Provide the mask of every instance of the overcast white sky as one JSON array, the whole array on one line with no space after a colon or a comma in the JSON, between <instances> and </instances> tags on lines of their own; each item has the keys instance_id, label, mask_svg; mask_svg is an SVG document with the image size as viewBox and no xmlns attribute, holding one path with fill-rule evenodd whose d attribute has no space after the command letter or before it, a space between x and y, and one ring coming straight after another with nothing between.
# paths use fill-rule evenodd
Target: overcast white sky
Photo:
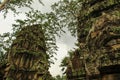
<instances>
[{"instance_id":1,"label":"overcast white sky","mask_svg":"<svg viewBox=\"0 0 120 80\"><path fill-rule=\"evenodd\" d=\"M76 39L70 35L70 32L69 34L68 30L66 34L62 34L62 37L61 38L57 38L57 45L59 48L57 52L57 55L54 56L58 59L55 61L55 64L52 64L50 70L51 74L54 76L58 75L58 74L62 75L61 68L59 66L61 62L61 61L67 54L67 52L75 47L74 43L76 42ZM5 32L10 32L12 28L12 26L11 28L12 23L16 23L13 21L18 18L20 19L25 18L25 15L22 14L18 16L14 17L12 13L13 12L9 12L9 14L8 14L6 19L3 18L3 14L1 12L0 15L0 34L4 33ZM55 2L60 1L58 0L42 0L45 5L45 6L40 5L38 2L35 2L33 5L34 8L37 9L41 10L43 12L48 12L52 9L50 9L50 5L54 3ZM26 11L26 9L18 9L21 11Z\"/></svg>"}]
</instances>

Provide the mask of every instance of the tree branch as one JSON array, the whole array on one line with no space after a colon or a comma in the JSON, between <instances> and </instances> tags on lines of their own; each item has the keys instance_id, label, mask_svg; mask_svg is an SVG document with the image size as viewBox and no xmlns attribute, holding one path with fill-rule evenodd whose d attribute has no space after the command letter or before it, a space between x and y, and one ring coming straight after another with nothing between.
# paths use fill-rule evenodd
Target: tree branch
<instances>
[{"instance_id":1,"label":"tree branch","mask_svg":"<svg viewBox=\"0 0 120 80\"><path fill-rule=\"evenodd\" d=\"M0 5L0 11L4 9L6 4L11 0L4 0Z\"/></svg>"}]
</instances>

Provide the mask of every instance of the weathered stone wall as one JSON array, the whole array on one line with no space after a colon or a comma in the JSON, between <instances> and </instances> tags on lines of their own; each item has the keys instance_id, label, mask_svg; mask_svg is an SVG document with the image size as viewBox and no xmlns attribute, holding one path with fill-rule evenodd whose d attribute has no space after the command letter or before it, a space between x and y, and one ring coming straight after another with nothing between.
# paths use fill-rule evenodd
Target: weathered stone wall
<instances>
[{"instance_id":1,"label":"weathered stone wall","mask_svg":"<svg viewBox=\"0 0 120 80\"><path fill-rule=\"evenodd\" d=\"M24 27L19 31L16 33L16 38L13 42L10 50L8 53L8 60L7 64L8 64L7 68L5 70L5 76L7 79L16 80L40 80L44 77L41 77L46 74L47 72L48 74L48 62L47 57L48 55L46 53L46 47L44 34L42 30L42 27L39 25L31 25L33 26L28 26Z\"/></svg>"},{"instance_id":2,"label":"weathered stone wall","mask_svg":"<svg viewBox=\"0 0 120 80\"><path fill-rule=\"evenodd\" d=\"M119 64L119 60L118 60L120 56L119 57L120 51L120 15L120 1L118 0L84 0L82 4L82 9L80 13L80 16L78 16L78 20L79 24L78 27L78 37L79 47L82 53L82 55L84 58L84 66L86 71L86 75L92 76L93 75L100 74L98 67L105 66L114 65Z\"/></svg>"},{"instance_id":3,"label":"weathered stone wall","mask_svg":"<svg viewBox=\"0 0 120 80\"><path fill-rule=\"evenodd\" d=\"M106 74L108 75L104 75L101 80L120 80L120 74Z\"/></svg>"}]
</instances>

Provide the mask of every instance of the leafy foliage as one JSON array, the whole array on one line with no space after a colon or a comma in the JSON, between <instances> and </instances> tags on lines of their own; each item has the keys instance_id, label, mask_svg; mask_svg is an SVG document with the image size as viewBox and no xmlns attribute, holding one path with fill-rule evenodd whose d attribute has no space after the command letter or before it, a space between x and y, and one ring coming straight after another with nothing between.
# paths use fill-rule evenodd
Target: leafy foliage
<instances>
[{"instance_id":1,"label":"leafy foliage","mask_svg":"<svg viewBox=\"0 0 120 80\"><path fill-rule=\"evenodd\" d=\"M51 6L55 13L55 16L56 14L59 18L58 21L63 25L61 26L68 27L68 29L74 37L75 36L76 36L77 29L78 23L78 19L77 21L79 13L79 12L81 9L81 1L79 0L63 0L59 1L59 2L54 4Z\"/></svg>"},{"instance_id":2,"label":"leafy foliage","mask_svg":"<svg viewBox=\"0 0 120 80\"><path fill-rule=\"evenodd\" d=\"M6 2L1 10L4 14L4 17L6 17L6 15L9 11L13 11L15 14L19 14L19 11L16 10L19 8L23 8L24 7L32 9L34 8L31 7L32 3L36 0L3 0L6 1ZM37 0L41 3L40 4L44 5L41 0Z\"/></svg>"},{"instance_id":3,"label":"leafy foliage","mask_svg":"<svg viewBox=\"0 0 120 80\"><path fill-rule=\"evenodd\" d=\"M60 67L62 67L63 74L64 73L66 73L66 70L68 66L72 67L73 69L73 66L72 61L74 57L75 59L75 51L70 50L69 52L68 50L68 56L64 57L62 60ZM81 54L76 55L79 56ZM78 50L77 48L76 50ZM78 65L77 63L76 65ZM79 49L79 51L80 51L80 50Z\"/></svg>"},{"instance_id":4,"label":"leafy foliage","mask_svg":"<svg viewBox=\"0 0 120 80\"><path fill-rule=\"evenodd\" d=\"M58 75L55 77L55 80L66 80L66 76L62 76Z\"/></svg>"},{"instance_id":5,"label":"leafy foliage","mask_svg":"<svg viewBox=\"0 0 120 80\"><path fill-rule=\"evenodd\" d=\"M0 36L0 55L1 65L3 62L3 65L6 61L6 57L7 53L6 50L7 52L10 48L12 41L12 37L10 33L5 33L1 35Z\"/></svg>"},{"instance_id":6,"label":"leafy foliage","mask_svg":"<svg viewBox=\"0 0 120 80\"><path fill-rule=\"evenodd\" d=\"M64 73L66 68L67 68L68 64L68 63L70 60L70 58L68 57L64 57L61 63L60 67L62 67L61 71L62 70Z\"/></svg>"},{"instance_id":7,"label":"leafy foliage","mask_svg":"<svg viewBox=\"0 0 120 80\"><path fill-rule=\"evenodd\" d=\"M13 24L13 31L12 33L8 33L10 34L4 38L7 42L8 40L8 44L5 44L5 41L4 43L0 43L2 44L1 47L4 50L2 51L4 55L6 50L7 51L9 51L4 48L10 49L10 45L11 45L14 39L16 39L16 37L23 27L32 25L37 24L41 26L42 26L42 28L44 32L45 36L45 40L47 49L47 53L49 56L50 62L52 61L51 58L52 56L53 58L53 54L56 54L57 47L56 44L56 36L60 36L60 33L65 31L62 30L63 27L66 27L61 24L61 21L58 20L62 19L54 13L56 12L44 13L43 15L40 11L36 10L35 10L30 6L33 2L35 0L23 0L25 1L19 0L11 0L10 2L6 4L6 7L1 11L5 12L6 15L10 9L11 10L15 13L17 13L17 8L28 7L32 9L30 11L25 13L26 17L26 19L22 20L21 19L17 19L15 24ZM41 0L38 1L42 4ZM5 45L7 46L4 46Z\"/></svg>"},{"instance_id":8,"label":"leafy foliage","mask_svg":"<svg viewBox=\"0 0 120 80\"><path fill-rule=\"evenodd\" d=\"M55 51L57 50L56 41L56 36L60 36L60 33L63 32L62 27L58 26L61 24L56 22L58 18L56 16L53 12L42 14L40 11L36 10L31 10L33 11L29 11L29 13L25 13L26 15L26 19L22 20L18 19L16 20L16 24L13 24L13 35L17 35L17 34L21 29L21 28L25 26L37 24L41 26L42 26L42 28L44 32L45 36L45 40L47 49L47 53L48 53L50 57L53 57L53 54L57 53Z\"/></svg>"}]
</instances>

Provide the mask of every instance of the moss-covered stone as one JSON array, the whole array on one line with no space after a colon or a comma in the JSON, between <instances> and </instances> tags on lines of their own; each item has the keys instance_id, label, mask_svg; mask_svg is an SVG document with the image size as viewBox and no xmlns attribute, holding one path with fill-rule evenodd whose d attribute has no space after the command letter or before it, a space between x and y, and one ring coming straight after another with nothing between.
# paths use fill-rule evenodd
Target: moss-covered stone
<instances>
[{"instance_id":1,"label":"moss-covered stone","mask_svg":"<svg viewBox=\"0 0 120 80\"><path fill-rule=\"evenodd\" d=\"M9 66L6 68L6 72L5 76L8 80L10 78L14 80L43 80L43 76L46 75L46 74L48 70L48 64L49 66L48 59L48 55L46 53L46 45L45 41L44 32L42 31L42 27L39 24L35 25L22 27L20 31L18 31L16 35L16 39L14 40L10 50L8 54L8 62Z\"/></svg>"}]
</instances>

